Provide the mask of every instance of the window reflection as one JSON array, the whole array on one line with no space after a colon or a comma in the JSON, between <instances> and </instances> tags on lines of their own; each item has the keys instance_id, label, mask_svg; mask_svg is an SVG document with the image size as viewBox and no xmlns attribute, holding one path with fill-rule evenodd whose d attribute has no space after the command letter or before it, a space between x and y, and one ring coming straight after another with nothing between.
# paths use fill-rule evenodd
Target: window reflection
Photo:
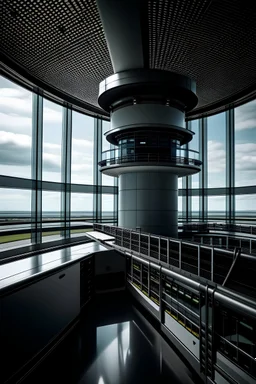
<instances>
[{"instance_id":1,"label":"window reflection","mask_svg":"<svg viewBox=\"0 0 256 384\"><path fill-rule=\"evenodd\" d=\"M122 323L103 326L97 328L97 351L96 358L83 377L83 382L93 382L95 377L99 377L97 381L99 384L108 383L120 383L127 374L127 369L128 358L130 354L130 322L124 322Z\"/></svg>"}]
</instances>

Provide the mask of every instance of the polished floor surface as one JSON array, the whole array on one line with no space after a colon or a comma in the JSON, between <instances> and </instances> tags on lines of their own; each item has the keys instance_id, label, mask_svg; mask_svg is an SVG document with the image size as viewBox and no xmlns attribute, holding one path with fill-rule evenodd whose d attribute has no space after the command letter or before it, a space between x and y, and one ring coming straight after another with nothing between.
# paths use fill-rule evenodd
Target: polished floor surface
<instances>
[{"instance_id":1,"label":"polished floor surface","mask_svg":"<svg viewBox=\"0 0 256 384\"><path fill-rule=\"evenodd\" d=\"M191 384L199 381L158 332L152 324L153 319L145 319L145 314L131 299L129 295L124 293L99 297L95 303L83 314L80 324L72 332L55 350L52 354L47 357L22 383L64 383L95 384L121 384L150 383Z\"/></svg>"}]
</instances>

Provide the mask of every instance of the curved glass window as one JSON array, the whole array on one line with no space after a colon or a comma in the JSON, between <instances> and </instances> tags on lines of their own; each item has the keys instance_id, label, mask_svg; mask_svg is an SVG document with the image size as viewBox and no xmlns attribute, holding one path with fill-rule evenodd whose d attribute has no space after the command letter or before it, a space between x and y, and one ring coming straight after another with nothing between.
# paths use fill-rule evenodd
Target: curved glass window
<instances>
[{"instance_id":1,"label":"curved glass window","mask_svg":"<svg viewBox=\"0 0 256 384\"><path fill-rule=\"evenodd\" d=\"M110 143L106 140L105 133L110 130L110 122L106 121L102 121L102 151L104 151L112 149L112 147ZM102 185L114 186L114 179L113 177L102 174Z\"/></svg>"},{"instance_id":2,"label":"curved glass window","mask_svg":"<svg viewBox=\"0 0 256 384\"><path fill-rule=\"evenodd\" d=\"M11 243L14 241L25 241L26 243L30 243L31 235L31 190L27 190L7 188L0 188L0 221L3 226L1 226L0 230L12 229L13 233L9 234L1 233L0 240L0 249L6 247L2 244L7 243ZM18 233L19 228L23 230L23 233Z\"/></svg>"},{"instance_id":3,"label":"curved glass window","mask_svg":"<svg viewBox=\"0 0 256 384\"><path fill-rule=\"evenodd\" d=\"M213 221L224 220L226 215L226 196L208 196L208 219L209 221Z\"/></svg>"},{"instance_id":4,"label":"curved glass window","mask_svg":"<svg viewBox=\"0 0 256 384\"><path fill-rule=\"evenodd\" d=\"M256 185L256 100L250 102L235 109L235 187L243 186Z\"/></svg>"},{"instance_id":5,"label":"curved glass window","mask_svg":"<svg viewBox=\"0 0 256 384\"><path fill-rule=\"evenodd\" d=\"M0 77L0 174L2 175L25 178L31 178L31 157L32 135L32 93L19 86L3 77Z\"/></svg>"},{"instance_id":6,"label":"curved glass window","mask_svg":"<svg viewBox=\"0 0 256 384\"><path fill-rule=\"evenodd\" d=\"M226 186L226 113L224 112L207 118L207 155L208 187L213 188L217 187L217 188Z\"/></svg>"},{"instance_id":7,"label":"curved glass window","mask_svg":"<svg viewBox=\"0 0 256 384\"><path fill-rule=\"evenodd\" d=\"M63 107L45 99L43 101L43 171L42 176L43 180L59 182L61 181L61 156L62 134L62 108Z\"/></svg>"},{"instance_id":8,"label":"curved glass window","mask_svg":"<svg viewBox=\"0 0 256 384\"><path fill-rule=\"evenodd\" d=\"M102 218L103 222L110 223L112 223L114 218L113 216L114 206L114 195L106 194L102 194Z\"/></svg>"},{"instance_id":9,"label":"curved glass window","mask_svg":"<svg viewBox=\"0 0 256 384\"><path fill-rule=\"evenodd\" d=\"M93 217L93 194L85 193L71 193L71 217L72 219L77 218L82 219L86 221L92 221Z\"/></svg>"},{"instance_id":10,"label":"curved glass window","mask_svg":"<svg viewBox=\"0 0 256 384\"><path fill-rule=\"evenodd\" d=\"M256 223L256 194L251 194L249 195L237 195L235 198L235 210L236 220L237 220L241 223L246 223L255 225Z\"/></svg>"},{"instance_id":11,"label":"curved glass window","mask_svg":"<svg viewBox=\"0 0 256 384\"><path fill-rule=\"evenodd\" d=\"M71 173L71 182L77 184L93 184L93 162L94 140L94 118L72 111L72 140Z\"/></svg>"}]
</instances>

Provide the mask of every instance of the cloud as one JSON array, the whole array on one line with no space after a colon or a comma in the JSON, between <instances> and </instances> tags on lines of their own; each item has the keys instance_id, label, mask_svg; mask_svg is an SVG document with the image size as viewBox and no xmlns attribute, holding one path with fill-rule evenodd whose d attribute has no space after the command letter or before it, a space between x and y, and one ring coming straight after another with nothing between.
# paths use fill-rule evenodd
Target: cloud
<instances>
[{"instance_id":1,"label":"cloud","mask_svg":"<svg viewBox=\"0 0 256 384\"><path fill-rule=\"evenodd\" d=\"M53 108L45 107L44 106L43 115L43 121L49 123L54 123L54 124L58 123L62 123L62 111L60 110L54 110Z\"/></svg>"},{"instance_id":2,"label":"cloud","mask_svg":"<svg viewBox=\"0 0 256 384\"><path fill-rule=\"evenodd\" d=\"M256 128L256 99L235 109L235 129L238 131Z\"/></svg>"},{"instance_id":3,"label":"cloud","mask_svg":"<svg viewBox=\"0 0 256 384\"><path fill-rule=\"evenodd\" d=\"M208 196L208 210L211 211L225 211L226 205L226 197L224 196Z\"/></svg>"},{"instance_id":4,"label":"cloud","mask_svg":"<svg viewBox=\"0 0 256 384\"><path fill-rule=\"evenodd\" d=\"M61 168L61 160L59 156L58 155L54 155L47 153L45 153L43 157L43 170L47 172L60 172Z\"/></svg>"},{"instance_id":5,"label":"cloud","mask_svg":"<svg viewBox=\"0 0 256 384\"><path fill-rule=\"evenodd\" d=\"M26 190L6 189L1 189L0 187L0 200L2 204L1 205L1 211L12 211L17 212L22 210L23 211L30 211L31 207L31 191Z\"/></svg>"},{"instance_id":6,"label":"cloud","mask_svg":"<svg viewBox=\"0 0 256 384\"><path fill-rule=\"evenodd\" d=\"M11 132L0 131L0 164L4 165L27 166L31 165L31 137L27 135L10 133Z\"/></svg>"},{"instance_id":7,"label":"cloud","mask_svg":"<svg viewBox=\"0 0 256 384\"><path fill-rule=\"evenodd\" d=\"M0 91L0 111L5 114L8 115L27 117L32 116L32 94L25 90L14 89L8 88L2 88Z\"/></svg>"},{"instance_id":8,"label":"cloud","mask_svg":"<svg viewBox=\"0 0 256 384\"><path fill-rule=\"evenodd\" d=\"M198 189L199 187L199 181L193 181L193 177L192 179L192 188L194 189Z\"/></svg>"},{"instance_id":9,"label":"cloud","mask_svg":"<svg viewBox=\"0 0 256 384\"><path fill-rule=\"evenodd\" d=\"M216 173L216 174L220 173L224 171L226 166L226 161L225 157L226 155L224 145L224 143L218 142L213 140L209 140L208 143L208 150L207 154L208 158L208 172L211 173Z\"/></svg>"},{"instance_id":10,"label":"cloud","mask_svg":"<svg viewBox=\"0 0 256 384\"><path fill-rule=\"evenodd\" d=\"M246 143L242 144L236 144L235 147L235 160L236 170L239 171L243 171L247 172L248 171L252 171L256 173L256 143Z\"/></svg>"},{"instance_id":11,"label":"cloud","mask_svg":"<svg viewBox=\"0 0 256 384\"><path fill-rule=\"evenodd\" d=\"M92 160L89 164L89 162L86 164L73 164L72 167L72 171L75 172L80 172L90 170L92 169Z\"/></svg>"},{"instance_id":12,"label":"cloud","mask_svg":"<svg viewBox=\"0 0 256 384\"><path fill-rule=\"evenodd\" d=\"M31 134L32 130L32 119L31 117L10 115L6 114L7 113L0 112L0 130L2 130L6 131L21 134L19 133L26 134Z\"/></svg>"},{"instance_id":13,"label":"cloud","mask_svg":"<svg viewBox=\"0 0 256 384\"><path fill-rule=\"evenodd\" d=\"M76 149L79 150L87 148L91 148L92 151L93 147L93 141L86 140L82 139L77 139L73 138L72 141L73 148L76 150Z\"/></svg>"},{"instance_id":14,"label":"cloud","mask_svg":"<svg viewBox=\"0 0 256 384\"><path fill-rule=\"evenodd\" d=\"M248 201L246 200L254 201L255 203L256 199L256 195L254 194L250 195L236 195L236 200L240 201L243 200L241 201L245 200Z\"/></svg>"},{"instance_id":15,"label":"cloud","mask_svg":"<svg viewBox=\"0 0 256 384\"><path fill-rule=\"evenodd\" d=\"M13 130L17 132L24 129L28 130L28 127L31 131L32 121L32 94L25 90L6 88L0 90L0 113L1 117L0 122L0 128L8 128L8 131ZM52 123L54 124L58 123L62 124L62 111L61 107L44 99L43 123Z\"/></svg>"},{"instance_id":16,"label":"cloud","mask_svg":"<svg viewBox=\"0 0 256 384\"><path fill-rule=\"evenodd\" d=\"M5 165L12 165L17 167L24 166L31 166L31 137L27 135L23 134L17 134L10 132L0 131L0 164ZM58 155L45 152L44 155L44 171L59 172L60 170L60 163ZM46 142L45 148L50 147L48 148L52 149L57 147L53 144L47 144Z\"/></svg>"},{"instance_id":17,"label":"cloud","mask_svg":"<svg viewBox=\"0 0 256 384\"><path fill-rule=\"evenodd\" d=\"M18 86L13 82L9 80L3 76L0 76L0 88L7 88L16 89ZM19 87L22 91L24 89L20 87Z\"/></svg>"},{"instance_id":18,"label":"cloud","mask_svg":"<svg viewBox=\"0 0 256 384\"><path fill-rule=\"evenodd\" d=\"M0 157L1 173L4 174L3 169L4 165L19 167L31 165L31 150L32 140L31 136L24 134L19 134L11 132L0 131ZM81 140L81 145L74 145L72 153L72 178L73 182L92 183L92 175L93 157L92 150L88 154L88 149L94 144L86 140ZM43 149L43 168L44 172L60 172L61 166L61 148L60 144L44 142ZM80 149L80 151L74 149L76 148Z\"/></svg>"},{"instance_id":19,"label":"cloud","mask_svg":"<svg viewBox=\"0 0 256 384\"><path fill-rule=\"evenodd\" d=\"M245 143L241 144L235 144L235 169L236 171L235 176L236 182L236 186L251 185L256 185L256 143ZM215 140L209 140L208 143L208 187L218 187L225 185L226 171L226 152L225 147L223 142L213 141ZM193 183L193 188L197 187L195 183Z\"/></svg>"}]
</instances>

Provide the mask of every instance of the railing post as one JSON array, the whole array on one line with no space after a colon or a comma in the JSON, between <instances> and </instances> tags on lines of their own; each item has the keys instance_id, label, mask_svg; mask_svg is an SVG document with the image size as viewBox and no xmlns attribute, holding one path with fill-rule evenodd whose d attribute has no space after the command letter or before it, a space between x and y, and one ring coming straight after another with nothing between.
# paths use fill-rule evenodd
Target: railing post
<instances>
[{"instance_id":1,"label":"railing post","mask_svg":"<svg viewBox=\"0 0 256 384\"><path fill-rule=\"evenodd\" d=\"M182 257L181 252L181 248L182 240L180 240L179 245L179 269L181 269L181 255Z\"/></svg>"},{"instance_id":2,"label":"railing post","mask_svg":"<svg viewBox=\"0 0 256 384\"><path fill-rule=\"evenodd\" d=\"M132 230L130 230L130 252L132 248Z\"/></svg>"},{"instance_id":3,"label":"railing post","mask_svg":"<svg viewBox=\"0 0 256 384\"><path fill-rule=\"evenodd\" d=\"M150 235L149 233L148 240L148 255L150 258Z\"/></svg>"},{"instance_id":4,"label":"railing post","mask_svg":"<svg viewBox=\"0 0 256 384\"><path fill-rule=\"evenodd\" d=\"M200 245L198 245L198 275L200 278Z\"/></svg>"},{"instance_id":5,"label":"railing post","mask_svg":"<svg viewBox=\"0 0 256 384\"><path fill-rule=\"evenodd\" d=\"M131 254L131 273L132 283L133 281L133 258Z\"/></svg>"},{"instance_id":6,"label":"railing post","mask_svg":"<svg viewBox=\"0 0 256 384\"><path fill-rule=\"evenodd\" d=\"M158 247L159 259L159 263L161 260L161 254L160 243L161 245L160 241L160 237L159 235L158 242Z\"/></svg>"},{"instance_id":7,"label":"railing post","mask_svg":"<svg viewBox=\"0 0 256 384\"><path fill-rule=\"evenodd\" d=\"M149 297L150 289L150 264L148 264L148 295Z\"/></svg>"},{"instance_id":8,"label":"railing post","mask_svg":"<svg viewBox=\"0 0 256 384\"><path fill-rule=\"evenodd\" d=\"M211 253L211 281L213 281L214 267L214 249L212 246Z\"/></svg>"},{"instance_id":9,"label":"railing post","mask_svg":"<svg viewBox=\"0 0 256 384\"><path fill-rule=\"evenodd\" d=\"M166 262L168 265L169 257L169 240L167 237L167 249Z\"/></svg>"}]
</instances>

